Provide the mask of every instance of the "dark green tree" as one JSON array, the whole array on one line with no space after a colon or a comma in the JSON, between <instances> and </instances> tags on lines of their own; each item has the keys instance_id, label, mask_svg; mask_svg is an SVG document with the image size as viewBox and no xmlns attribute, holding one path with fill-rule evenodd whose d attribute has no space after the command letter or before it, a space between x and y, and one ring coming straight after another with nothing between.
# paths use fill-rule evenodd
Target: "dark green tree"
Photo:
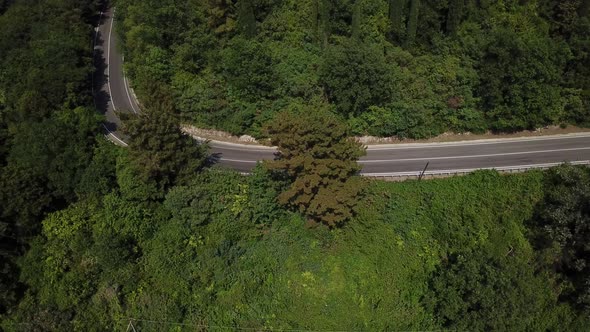
<instances>
[{"instance_id":1,"label":"dark green tree","mask_svg":"<svg viewBox=\"0 0 590 332\"><path fill-rule=\"evenodd\" d=\"M164 192L172 186L186 183L199 171L204 167L208 157L207 153L208 149L207 145L198 142L189 136L181 132L178 118L175 112L174 105L168 91L159 86L155 85L151 88L150 99L146 101L150 107L142 110L138 115L131 117L124 122L124 130L129 137L129 160L141 182L154 184L157 190Z\"/></svg>"},{"instance_id":2,"label":"dark green tree","mask_svg":"<svg viewBox=\"0 0 590 332\"><path fill-rule=\"evenodd\" d=\"M443 329L467 331L512 331L569 330L567 325L571 323L571 317L560 308L548 277L542 273L536 275L532 259L525 248L520 248L500 254L489 255L483 247L474 252L460 253L449 256L434 274L430 284L431 293L425 297L426 306L432 309L438 322Z\"/></svg>"},{"instance_id":3,"label":"dark green tree","mask_svg":"<svg viewBox=\"0 0 590 332\"><path fill-rule=\"evenodd\" d=\"M583 17L589 17L590 15L590 0L582 0L578 11L580 16Z\"/></svg>"},{"instance_id":4,"label":"dark green tree","mask_svg":"<svg viewBox=\"0 0 590 332\"><path fill-rule=\"evenodd\" d=\"M77 199L75 190L90 160L100 119L91 104L89 76L92 71L89 42L91 31L89 23L95 14L94 1L81 1L61 0L49 2L36 2L5 0L0 2L0 90L0 292L0 315L15 308L14 300L19 300L25 290L19 282L17 260L26 250L30 241L41 229L41 220L47 213L63 208Z\"/></svg>"},{"instance_id":5,"label":"dark green tree","mask_svg":"<svg viewBox=\"0 0 590 332\"><path fill-rule=\"evenodd\" d=\"M320 79L324 86L328 98L335 103L338 111L346 115L363 113L369 106L380 106L392 99L393 91L393 78L391 68L387 65L382 50L377 46L366 44L354 39L348 39L344 44L330 47L324 57L324 62L320 70Z\"/></svg>"},{"instance_id":6,"label":"dark green tree","mask_svg":"<svg viewBox=\"0 0 590 332\"><path fill-rule=\"evenodd\" d=\"M390 39L393 42L400 42L405 35L405 30L403 24L404 12L405 8L406 0L389 0L389 4L388 13L390 24L391 24Z\"/></svg>"},{"instance_id":7,"label":"dark green tree","mask_svg":"<svg viewBox=\"0 0 590 332\"><path fill-rule=\"evenodd\" d=\"M244 37L248 38L252 38L256 36L256 20L254 8L253 0L239 0L237 4L238 8L237 14L238 22L238 28L240 32Z\"/></svg>"},{"instance_id":8,"label":"dark green tree","mask_svg":"<svg viewBox=\"0 0 590 332\"><path fill-rule=\"evenodd\" d=\"M407 28L406 38L404 44L406 47L413 46L415 41L418 27L418 22L420 11L420 0L411 0L410 10L408 19Z\"/></svg>"},{"instance_id":9,"label":"dark green tree","mask_svg":"<svg viewBox=\"0 0 590 332\"><path fill-rule=\"evenodd\" d=\"M0 15L2 15L8 8L11 4L12 4L13 0L0 0Z\"/></svg>"},{"instance_id":10,"label":"dark green tree","mask_svg":"<svg viewBox=\"0 0 590 332\"><path fill-rule=\"evenodd\" d=\"M491 128L498 131L514 131L537 128L558 122L564 115L564 93L560 84L563 79L562 75L568 55L567 49L563 48L563 44L553 42L546 36L534 34L521 34L506 28L498 28L490 33L490 43L485 47L484 54L479 64L480 85L476 93L481 99L481 107L485 113Z\"/></svg>"},{"instance_id":11,"label":"dark green tree","mask_svg":"<svg viewBox=\"0 0 590 332\"><path fill-rule=\"evenodd\" d=\"M446 30L448 34L454 34L456 31L461 21L464 14L465 0L450 0L449 5L446 24Z\"/></svg>"},{"instance_id":12,"label":"dark green tree","mask_svg":"<svg viewBox=\"0 0 590 332\"><path fill-rule=\"evenodd\" d=\"M227 0L208 0L206 3L207 19L208 17L207 24L209 29L217 36L223 37L235 31L236 27L236 14L233 1Z\"/></svg>"},{"instance_id":13,"label":"dark green tree","mask_svg":"<svg viewBox=\"0 0 590 332\"><path fill-rule=\"evenodd\" d=\"M590 123L590 33L590 19L583 17L576 16L570 12L569 15L565 15L564 11L557 11L561 7L556 7L556 14L561 14L555 20L555 27L559 33L555 38L565 38L573 56L567 62L564 75L565 87L580 91L581 105L578 107L568 107L566 110L566 118L569 123L575 123L587 127Z\"/></svg>"},{"instance_id":14,"label":"dark green tree","mask_svg":"<svg viewBox=\"0 0 590 332\"><path fill-rule=\"evenodd\" d=\"M318 33L320 42L323 48L325 48L328 46L329 40L331 33L331 27L330 12L331 6L329 0L318 0L319 18L319 26Z\"/></svg>"},{"instance_id":15,"label":"dark green tree","mask_svg":"<svg viewBox=\"0 0 590 332\"><path fill-rule=\"evenodd\" d=\"M357 39L355 40L360 40L361 35L362 13L361 0L356 0L353 7L352 26L352 38Z\"/></svg>"},{"instance_id":16,"label":"dark green tree","mask_svg":"<svg viewBox=\"0 0 590 332\"><path fill-rule=\"evenodd\" d=\"M233 38L227 47L222 51L220 67L223 75L228 83L232 93L241 97L245 100L253 102L263 98L271 97L277 83L277 76L273 67L273 63L266 45L254 40L247 40L240 37Z\"/></svg>"},{"instance_id":17,"label":"dark green tree","mask_svg":"<svg viewBox=\"0 0 590 332\"><path fill-rule=\"evenodd\" d=\"M280 203L296 210L305 215L309 221L325 223L331 227L339 226L353 217L362 189L361 180L356 176L361 168L355 161L365 153L363 146L349 138L346 128L335 116L324 111L309 107L298 113L282 112L266 128L273 144L278 146L279 154L276 160L265 162L266 168L284 175L292 182L288 188L278 196Z\"/></svg>"},{"instance_id":18,"label":"dark green tree","mask_svg":"<svg viewBox=\"0 0 590 332\"><path fill-rule=\"evenodd\" d=\"M20 289L22 286L18 281L18 277L16 271L18 271L18 267L15 263L15 258L19 256L20 252L18 237L14 229L15 225L0 219L0 294L3 294L0 298L0 316L4 314L15 305Z\"/></svg>"},{"instance_id":19,"label":"dark green tree","mask_svg":"<svg viewBox=\"0 0 590 332\"><path fill-rule=\"evenodd\" d=\"M545 196L539 207L533 224L537 233L537 242L541 247L548 248L557 247L557 254L552 265L565 279L566 285L563 298L571 302L578 308L590 313L590 245L588 239L590 239L590 172L586 167L562 166L548 172L545 183Z\"/></svg>"}]
</instances>

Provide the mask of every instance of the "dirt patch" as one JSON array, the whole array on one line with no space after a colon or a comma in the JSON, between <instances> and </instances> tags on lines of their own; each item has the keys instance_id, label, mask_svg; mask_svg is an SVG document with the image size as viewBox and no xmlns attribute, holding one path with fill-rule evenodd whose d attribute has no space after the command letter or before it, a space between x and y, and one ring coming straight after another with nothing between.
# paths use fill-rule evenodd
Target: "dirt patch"
<instances>
[{"instance_id":1,"label":"dirt patch","mask_svg":"<svg viewBox=\"0 0 590 332\"><path fill-rule=\"evenodd\" d=\"M409 139L402 139L395 137L389 137L385 138L369 136L359 137L357 139L364 144L371 145L405 143L426 143L447 142L468 141L472 140L493 139L512 138L529 137L557 135L586 132L590 132L590 128L582 128L574 126L569 126L565 128L561 128L560 126L550 126L531 131L524 131L508 134L495 134L491 132L480 134L464 133L460 134L454 133L446 133L432 138L419 140Z\"/></svg>"},{"instance_id":2,"label":"dirt patch","mask_svg":"<svg viewBox=\"0 0 590 332\"><path fill-rule=\"evenodd\" d=\"M495 134L490 132L482 134L462 133L463 134L451 133L446 133L432 138L419 140L409 139L401 139L397 137L377 137L371 136L355 137L360 142L367 145L390 144L413 143L426 143L447 142L468 141L472 140L493 139L529 137L555 135L586 132L590 132L590 128L582 128L574 126L570 126L563 128L559 126L549 126L532 131L524 131L508 134ZM183 125L182 130L186 133L192 136L218 141L250 145L261 145L270 146L269 139L257 140L250 136L238 136L232 135L226 132L210 129L204 129L195 127L191 125Z\"/></svg>"},{"instance_id":3,"label":"dirt patch","mask_svg":"<svg viewBox=\"0 0 590 332\"><path fill-rule=\"evenodd\" d=\"M210 129L206 129L198 128L194 126L185 124L181 126L181 130L185 133L190 135L194 137L202 138L214 141L218 141L241 144L250 145L261 145L270 146L270 142L268 139L262 140L257 140L252 137L247 135L237 136L222 131Z\"/></svg>"}]
</instances>

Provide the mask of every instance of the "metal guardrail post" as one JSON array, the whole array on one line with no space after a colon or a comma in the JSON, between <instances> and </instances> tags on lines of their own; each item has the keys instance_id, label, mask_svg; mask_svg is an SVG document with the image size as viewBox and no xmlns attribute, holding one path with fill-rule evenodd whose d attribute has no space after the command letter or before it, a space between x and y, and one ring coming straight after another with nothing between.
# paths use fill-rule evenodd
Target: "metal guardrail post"
<instances>
[{"instance_id":1,"label":"metal guardrail post","mask_svg":"<svg viewBox=\"0 0 590 332\"><path fill-rule=\"evenodd\" d=\"M422 172L420 174L418 180L420 181L424 175L424 174L426 171L429 165L429 163L428 161L424 168Z\"/></svg>"}]
</instances>

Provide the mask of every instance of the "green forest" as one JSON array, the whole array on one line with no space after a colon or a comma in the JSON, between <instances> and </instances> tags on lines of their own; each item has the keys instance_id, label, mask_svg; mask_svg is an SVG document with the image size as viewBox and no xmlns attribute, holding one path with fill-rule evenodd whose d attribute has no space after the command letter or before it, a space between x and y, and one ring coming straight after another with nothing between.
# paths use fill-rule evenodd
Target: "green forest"
<instances>
[{"instance_id":1,"label":"green forest","mask_svg":"<svg viewBox=\"0 0 590 332\"><path fill-rule=\"evenodd\" d=\"M183 121L197 126L224 130L236 135L247 134L263 138L263 125L283 110L303 104L329 108L347 124L355 135L392 136L403 138L427 138L447 132L513 132L553 125L589 126L590 119L590 1L586 0L305 0L185 0L116 0L119 28L123 36L128 72L141 100L146 94L145 87L155 80L170 86Z\"/></svg>"},{"instance_id":2,"label":"green forest","mask_svg":"<svg viewBox=\"0 0 590 332\"><path fill-rule=\"evenodd\" d=\"M587 331L590 323L590 168L566 165L549 170L512 174L484 171L445 179L387 182L358 176L357 160L366 150L349 135L364 134L427 137L446 131L512 131L552 124L586 124L589 119L589 1L376 1L207 0L115 2L129 73L144 107L141 113L124 120L123 129L129 138L127 149L106 140L92 94L94 28L104 3L93 0L0 0L0 331L111 331L332 330ZM281 151L277 160L260 163L248 176L214 163L209 147L181 133L180 124L185 122L269 138Z\"/></svg>"}]
</instances>

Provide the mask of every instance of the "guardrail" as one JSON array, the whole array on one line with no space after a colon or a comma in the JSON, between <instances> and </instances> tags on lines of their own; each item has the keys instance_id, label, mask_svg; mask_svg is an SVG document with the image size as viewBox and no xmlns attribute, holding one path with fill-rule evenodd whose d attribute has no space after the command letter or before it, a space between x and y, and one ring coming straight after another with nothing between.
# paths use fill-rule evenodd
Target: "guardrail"
<instances>
[{"instance_id":1,"label":"guardrail","mask_svg":"<svg viewBox=\"0 0 590 332\"><path fill-rule=\"evenodd\" d=\"M551 163L528 165L511 166L489 167L448 170L436 170L421 172L423 171L399 172L377 173L361 173L362 176L379 178L383 179L400 180L409 178L444 177L456 175L462 175L474 172L480 170L495 170L499 172L510 173L515 173L522 172L534 169L547 169L564 164L579 165L590 165L590 160L586 160L584 161L563 162L555 163Z\"/></svg>"}]
</instances>

